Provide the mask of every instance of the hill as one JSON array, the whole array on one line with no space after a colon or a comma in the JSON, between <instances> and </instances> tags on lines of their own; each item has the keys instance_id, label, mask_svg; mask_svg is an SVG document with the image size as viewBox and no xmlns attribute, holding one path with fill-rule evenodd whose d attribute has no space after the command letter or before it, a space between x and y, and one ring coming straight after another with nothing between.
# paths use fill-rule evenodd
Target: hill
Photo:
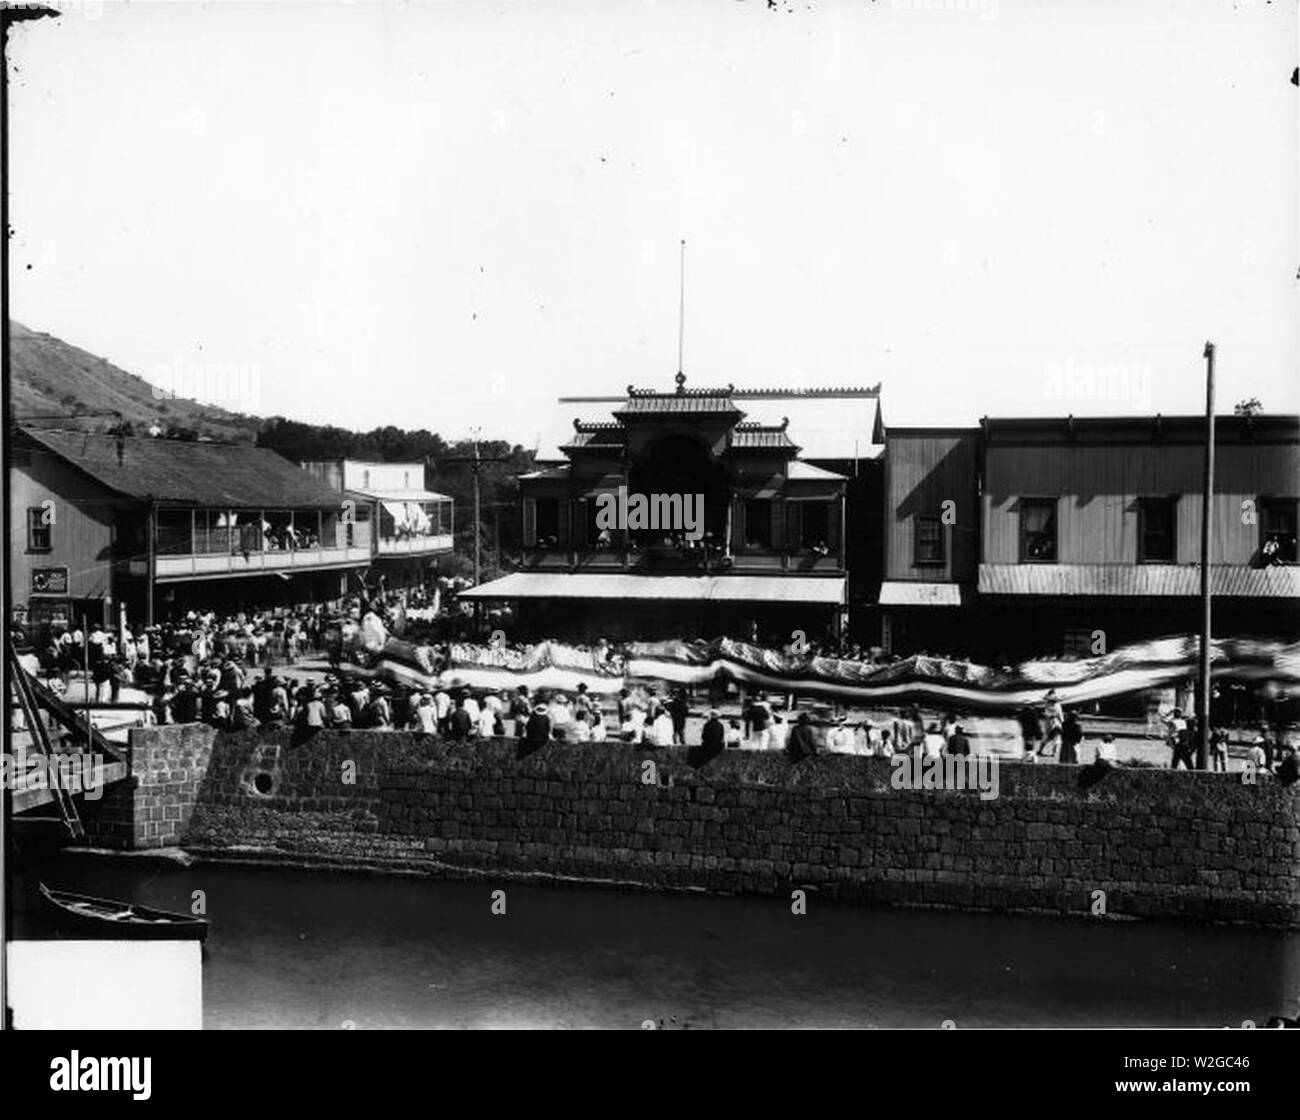
<instances>
[{"instance_id":1,"label":"hill","mask_svg":"<svg viewBox=\"0 0 1300 1120\"><path fill-rule=\"evenodd\" d=\"M15 418L44 417L35 426L49 426L54 419L84 417L84 425L93 430L107 429L117 423L115 416L91 414L119 412L125 425L142 434L155 423L166 432L204 436L227 442L253 442L261 420L183 398L160 397L150 383L60 339L10 321L11 400Z\"/></svg>"}]
</instances>

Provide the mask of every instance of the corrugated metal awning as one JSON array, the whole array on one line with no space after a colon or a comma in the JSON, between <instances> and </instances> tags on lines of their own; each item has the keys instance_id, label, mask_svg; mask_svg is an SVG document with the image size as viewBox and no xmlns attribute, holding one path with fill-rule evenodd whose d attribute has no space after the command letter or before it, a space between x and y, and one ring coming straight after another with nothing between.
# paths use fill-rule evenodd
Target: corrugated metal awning
<instances>
[{"instance_id":1,"label":"corrugated metal awning","mask_svg":"<svg viewBox=\"0 0 1300 1120\"><path fill-rule=\"evenodd\" d=\"M910 581L884 581L881 586L879 606L892 606L958 607L964 605L966 598L962 585L954 583Z\"/></svg>"},{"instance_id":2,"label":"corrugated metal awning","mask_svg":"<svg viewBox=\"0 0 1300 1120\"><path fill-rule=\"evenodd\" d=\"M461 593L461 598L489 600L536 599L616 599L639 600L840 604L845 603L846 581L843 577L826 578L791 576L665 576L622 574L562 573L515 573Z\"/></svg>"},{"instance_id":3,"label":"corrugated metal awning","mask_svg":"<svg viewBox=\"0 0 1300 1120\"><path fill-rule=\"evenodd\" d=\"M981 595L1131 597L1191 597L1199 594L1200 568L1195 565L1126 565L982 564L979 569L978 590ZM1287 599L1300 597L1300 567L1279 566L1257 569L1241 565L1211 566L1211 594L1217 597Z\"/></svg>"}]
</instances>

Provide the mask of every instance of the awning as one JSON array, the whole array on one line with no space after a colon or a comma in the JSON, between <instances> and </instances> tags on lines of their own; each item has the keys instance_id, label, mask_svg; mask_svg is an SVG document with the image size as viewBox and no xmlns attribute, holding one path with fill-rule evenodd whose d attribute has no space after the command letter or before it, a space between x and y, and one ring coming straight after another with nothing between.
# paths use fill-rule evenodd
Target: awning
<instances>
[{"instance_id":1,"label":"awning","mask_svg":"<svg viewBox=\"0 0 1300 1120\"><path fill-rule=\"evenodd\" d=\"M672 576L577 573L515 573L461 593L461 598L485 600L552 599L638 600L839 604L845 603L846 581L843 577L822 578L801 576Z\"/></svg>"},{"instance_id":2,"label":"awning","mask_svg":"<svg viewBox=\"0 0 1300 1120\"><path fill-rule=\"evenodd\" d=\"M910 581L884 581L881 586L879 606L892 606L958 607L963 605L967 598L961 585L953 583Z\"/></svg>"},{"instance_id":3,"label":"awning","mask_svg":"<svg viewBox=\"0 0 1300 1120\"><path fill-rule=\"evenodd\" d=\"M377 499L384 503L393 502L397 503L412 502L452 501L448 495L416 488L390 491L381 491L375 490L361 491L370 497Z\"/></svg>"},{"instance_id":4,"label":"awning","mask_svg":"<svg viewBox=\"0 0 1300 1120\"><path fill-rule=\"evenodd\" d=\"M1192 597L1199 594L1200 569L1195 565L1136 565L981 564L979 571L978 590L981 595L1125 597ZM1256 569L1241 565L1211 565L1211 594L1215 597L1289 599L1300 598L1300 567L1280 566Z\"/></svg>"}]
</instances>

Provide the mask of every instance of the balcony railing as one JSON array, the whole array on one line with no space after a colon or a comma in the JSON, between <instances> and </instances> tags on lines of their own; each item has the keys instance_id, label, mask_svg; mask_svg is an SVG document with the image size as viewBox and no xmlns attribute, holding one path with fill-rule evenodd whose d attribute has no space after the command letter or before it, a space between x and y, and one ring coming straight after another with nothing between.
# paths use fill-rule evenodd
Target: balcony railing
<instances>
[{"instance_id":1,"label":"balcony railing","mask_svg":"<svg viewBox=\"0 0 1300 1120\"><path fill-rule=\"evenodd\" d=\"M247 553L161 554L155 557L156 578L160 581L305 570L365 564L372 558L369 544L361 545L281 550L252 551ZM133 560L129 568L133 576L147 576L147 561Z\"/></svg>"},{"instance_id":2,"label":"balcony railing","mask_svg":"<svg viewBox=\"0 0 1300 1120\"><path fill-rule=\"evenodd\" d=\"M620 571L670 574L718 574L729 571L753 574L842 573L838 552L823 553L808 549L751 549L735 552L729 558L716 550L679 548L670 546L649 546L634 550L617 545L611 548L596 548L589 546L552 546L530 546L524 550L523 567L530 570Z\"/></svg>"},{"instance_id":3,"label":"balcony railing","mask_svg":"<svg viewBox=\"0 0 1300 1120\"><path fill-rule=\"evenodd\" d=\"M380 537L378 541L378 552L380 556L423 554L450 551L453 547L453 536L449 534L429 534L429 535L400 538L390 538Z\"/></svg>"}]
</instances>

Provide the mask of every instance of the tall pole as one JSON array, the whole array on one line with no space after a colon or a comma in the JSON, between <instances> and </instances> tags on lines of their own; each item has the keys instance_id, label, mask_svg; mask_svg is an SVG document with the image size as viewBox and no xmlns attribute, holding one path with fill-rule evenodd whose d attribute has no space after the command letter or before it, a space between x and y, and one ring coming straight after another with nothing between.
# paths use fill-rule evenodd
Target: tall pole
<instances>
[{"instance_id":1,"label":"tall pole","mask_svg":"<svg viewBox=\"0 0 1300 1120\"><path fill-rule=\"evenodd\" d=\"M481 537L480 514L480 466L478 436L478 429L474 429L473 460L472 468L473 474L474 509L474 583L477 587L480 582L480 555Z\"/></svg>"},{"instance_id":2,"label":"tall pole","mask_svg":"<svg viewBox=\"0 0 1300 1120\"><path fill-rule=\"evenodd\" d=\"M1206 376L1206 431L1201 530L1201 623L1197 712L1198 720L1198 745L1197 764L1199 769L1207 769L1209 764L1210 738L1210 651L1212 618L1211 573L1211 515L1214 469L1215 443L1214 400L1214 364L1215 348L1213 342L1207 342L1203 353L1207 363Z\"/></svg>"},{"instance_id":3,"label":"tall pole","mask_svg":"<svg viewBox=\"0 0 1300 1120\"><path fill-rule=\"evenodd\" d=\"M679 363L678 374L680 379L683 374L684 342L684 258L686 242L683 238L680 243L680 266L679 289L680 296L679 305Z\"/></svg>"}]
</instances>

